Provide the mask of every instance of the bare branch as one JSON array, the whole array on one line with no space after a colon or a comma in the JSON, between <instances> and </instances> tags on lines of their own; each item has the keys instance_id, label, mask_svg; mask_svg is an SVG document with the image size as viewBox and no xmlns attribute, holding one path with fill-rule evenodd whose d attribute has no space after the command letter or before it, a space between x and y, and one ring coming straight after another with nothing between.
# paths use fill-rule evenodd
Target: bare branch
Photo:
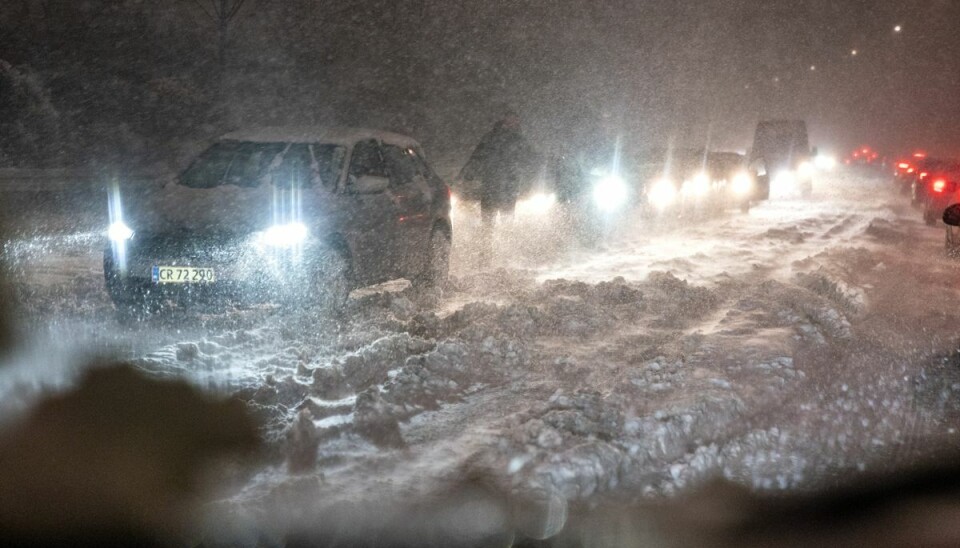
<instances>
[{"instance_id":1,"label":"bare branch","mask_svg":"<svg viewBox=\"0 0 960 548\"><path fill-rule=\"evenodd\" d=\"M233 19L248 0L236 0L232 6L228 16L227 17L228 20Z\"/></svg>"},{"instance_id":2,"label":"bare branch","mask_svg":"<svg viewBox=\"0 0 960 548\"><path fill-rule=\"evenodd\" d=\"M214 15L209 12L203 5L200 1L201 0L192 0L192 3L198 7L204 14L211 18L211 20L216 21Z\"/></svg>"}]
</instances>

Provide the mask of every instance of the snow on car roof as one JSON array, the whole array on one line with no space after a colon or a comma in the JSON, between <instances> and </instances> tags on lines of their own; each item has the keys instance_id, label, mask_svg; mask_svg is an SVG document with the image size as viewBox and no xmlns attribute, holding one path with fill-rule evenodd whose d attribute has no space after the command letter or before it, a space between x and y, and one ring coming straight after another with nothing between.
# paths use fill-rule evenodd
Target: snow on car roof
<instances>
[{"instance_id":1,"label":"snow on car roof","mask_svg":"<svg viewBox=\"0 0 960 548\"><path fill-rule=\"evenodd\" d=\"M410 137L386 131L361 128L298 126L278 126L276 127L262 127L237 130L221 136L219 140L249 141L256 142L322 142L348 146L363 140L376 139L388 144L404 147L419 148L419 143Z\"/></svg>"}]
</instances>

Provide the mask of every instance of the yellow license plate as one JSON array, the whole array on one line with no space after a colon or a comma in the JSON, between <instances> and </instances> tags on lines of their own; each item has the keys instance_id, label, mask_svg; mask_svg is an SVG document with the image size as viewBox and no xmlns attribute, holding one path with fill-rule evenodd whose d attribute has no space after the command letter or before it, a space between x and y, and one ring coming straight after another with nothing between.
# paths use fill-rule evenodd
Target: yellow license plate
<instances>
[{"instance_id":1,"label":"yellow license plate","mask_svg":"<svg viewBox=\"0 0 960 548\"><path fill-rule=\"evenodd\" d=\"M167 283L207 283L214 282L216 278L213 268L184 266L154 266L152 269L152 278L154 283L164 284Z\"/></svg>"}]
</instances>

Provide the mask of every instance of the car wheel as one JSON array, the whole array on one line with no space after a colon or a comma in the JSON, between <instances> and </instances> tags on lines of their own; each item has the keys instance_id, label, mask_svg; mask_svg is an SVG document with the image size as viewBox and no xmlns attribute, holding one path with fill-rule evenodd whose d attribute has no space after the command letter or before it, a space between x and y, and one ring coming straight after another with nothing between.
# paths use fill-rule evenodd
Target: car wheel
<instances>
[{"instance_id":1,"label":"car wheel","mask_svg":"<svg viewBox=\"0 0 960 548\"><path fill-rule=\"evenodd\" d=\"M435 287L442 286L448 279L451 248L451 242L445 231L439 228L435 228L431 234L428 250L429 252L425 269L418 278L414 281L415 285L422 287Z\"/></svg>"}]
</instances>

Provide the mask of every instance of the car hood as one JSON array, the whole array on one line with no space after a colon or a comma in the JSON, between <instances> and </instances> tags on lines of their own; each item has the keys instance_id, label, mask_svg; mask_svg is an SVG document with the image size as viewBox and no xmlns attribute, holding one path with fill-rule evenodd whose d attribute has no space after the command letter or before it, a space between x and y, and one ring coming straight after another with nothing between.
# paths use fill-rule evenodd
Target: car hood
<instances>
[{"instance_id":1,"label":"car hood","mask_svg":"<svg viewBox=\"0 0 960 548\"><path fill-rule=\"evenodd\" d=\"M161 187L125 196L123 203L125 210L124 216L135 230L157 233L173 231L213 231L220 233L246 234L269 227L274 221L291 217L289 204L293 203L290 191L276 189L272 186L244 187L228 185L207 189L196 189L173 183L169 183Z\"/></svg>"}]
</instances>

